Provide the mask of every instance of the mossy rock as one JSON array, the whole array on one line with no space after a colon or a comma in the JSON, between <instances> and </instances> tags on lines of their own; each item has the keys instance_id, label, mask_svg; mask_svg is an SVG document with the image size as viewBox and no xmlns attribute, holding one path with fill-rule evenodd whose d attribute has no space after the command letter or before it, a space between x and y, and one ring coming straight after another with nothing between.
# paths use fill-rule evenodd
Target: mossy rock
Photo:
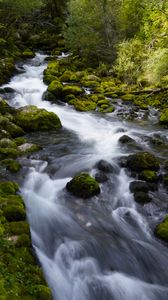
<instances>
[{"instance_id":1,"label":"mossy rock","mask_svg":"<svg viewBox=\"0 0 168 300\"><path fill-rule=\"evenodd\" d=\"M102 99L104 100L98 100L97 104L98 106L107 105L109 106L110 104L110 100L106 99Z\"/></svg>"},{"instance_id":2,"label":"mossy rock","mask_svg":"<svg viewBox=\"0 0 168 300\"><path fill-rule=\"evenodd\" d=\"M45 73L44 74L43 79L44 83L49 84L53 81L58 81L58 78L55 76L51 74Z\"/></svg>"},{"instance_id":3,"label":"mossy rock","mask_svg":"<svg viewBox=\"0 0 168 300\"><path fill-rule=\"evenodd\" d=\"M47 287L43 285L38 285L34 287L36 299L45 300L52 300L52 297L51 290Z\"/></svg>"},{"instance_id":4,"label":"mossy rock","mask_svg":"<svg viewBox=\"0 0 168 300\"><path fill-rule=\"evenodd\" d=\"M18 145L18 149L21 155L30 154L34 152L40 151L42 148L40 145L29 143L25 143L23 144L19 146Z\"/></svg>"},{"instance_id":5,"label":"mossy rock","mask_svg":"<svg viewBox=\"0 0 168 300\"><path fill-rule=\"evenodd\" d=\"M68 103L74 105L75 109L78 111L93 111L95 110L97 105L95 104L97 103L88 100L82 99L74 99L76 100L72 100Z\"/></svg>"},{"instance_id":6,"label":"mossy rock","mask_svg":"<svg viewBox=\"0 0 168 300\"><path fill-rule=\"evenodd\" d=\"M139 179L144 180L148 182L154 182L154 183L158 182L158 176L156 171L146 170L142 171L139 175Z\"/></svg>"},{"instance_id":7,"label":"mossy rock","mask_svg":"<svg viewBox=\"0 0 168 300\"><path fill-rule=\"evenodd\" d=\"M30 49L25 49L22 54L23 58L31 58L35 57L35 53Z\"/></svg>"},{"instance_id":8,"label":"mossy rock","mask_svg":"<svg viewBox=\"0 0 168 300\"><path fill-rule=\"evenodd\" d=\"M168 216L166 216L166 217L163 221L163 222L156 226L155 231L156 236L161 239L165 241L166 242L168 242Z\"/></svg>"},{"instance_id":9,"label":"mossy rock","mask_svg":"<svg viewBox=\"0 0 168 300\"><path fill-rule=\"evenodd\" d=\"M55 80L53 81L52 81L48 87L48 90L47 91L52 94L56 97L57 97L57 98L62 96L63 86L59 81Z\"/></svg>"},{"instance_id":10,"label":"mossy rock","mask_svg":"<svg viewBox=\"0 0 168 300\"><path fill-rule=\"evenodd\" d=\"M20 235L25 234L29 235L30 233L30 231L28 223L24 221L16 221L18 222L14 222L6 223L5 226L5 231L7 235Z\"/></svg>"},{"instance_id":11,"label":"mossy rock","mask_svg":"<svg viewBox=\"0 0 168 300\"><path fill-rule=\"evenodd\" d=\"M19 154L18 150L17 149L9 148L0 148L0 159L13 158L17 158Z\"/></svg>"},{"instance_id":12,"label":"mossy rock","mask_svg":"<svg viewBox=\"0 0 168 300\"><path fill-rule=\"evenodd\" d=\"M15 195L16 193L17 191L18 193L19 188L18 184L14 182L8 181L6 182L0 182L0 195L9 195L11 194Z\"/></svg>"},{"instance_id":13,"label":"mossy rock","mask_svg":"<svg viewBox=\"0 0 168 300\"><path fill-rule=\"evenodd\" d=\"M51 61L48 65L46 70L44 70L44 75L47 75L45 74L56 76L56 77L59 76L59 70L58 72L59 68L59 62L57 61Z\"/></svg>"},{"instance_id":14,"label":"mossy rock","mask_svg":"<svg viewBox=\"0 0 168 300\"><path fill-rule=\"evenodd\" d=\"M24 135L25 133L23 129L12 122L10 121L8 117L0 116L0 128L4 130L9 133L11 137L18 137Z\"/></svg>"},{"instance_id":15,"label":"mossy rock","mask_svg":"<svg viewBox=\"0 0 168 300\"><path fill-rule=\"evenodd\" d=\"M161 115L160 113L159 123L162 125L168 126L168 108L164 108L166 109L162 110Z\"/></svg>"},{"instance_id":16,"label":"mossy rock","mask_svg":"<svg viewBox=\"0 0 168 300\"><path fill-rule=\"evenodd\" d=\"M148 203L152 201L151 197L148 195L148 193L141 191L137 191L139 192L135 192L134 195L134 200L138 203L143 205Z\"/></svg>"},{"instance_id":17,"label":"mossy rock","mask_svg":"<svg viewBox=\"0 0 168 300\"><path fill-rule=\"evenodd\" d=\"M73 85L64 85L63 88L62 92L64 97L70 94L72 94L76 96L83 94L84 91L81 87Z\"/></svg>"},{"instance_id":18,"label":"mossy rock","mask_svg":"<svg viewBox=\"0 0 168 300\"><path fill-rule=\"evenodd\" d=\"M7 205L1 210L3 210L3 214L8 222L19 221L21 221L25 220L26 216L25 209L20 206L16 205Z\"/></svg>"},{"instance_id":19,"label":"mossy rock","mask_svg":"<svg viewBox=\"0 0 168 300\"><path fill-rule=\"evenodd\" d=\"M22 137L18 137L14 139L15 144L18 146L19 146L26 143L26 138Z\"/></svg>"},{"instance_id":20,"label":"mossy rock","mask_svg":"<svg viewBox=\"0 0 168 300\"><path fill-rule=\"evenodd\" d=\"M78 81L77 76L76 77L75 73L72 72L67 70L68 71L65 71L59 79L61 82L74 82Z\"/></svg>"},{"instance_id":21,"label":"mossy rock","mask_svg":"<svg viewBox=\"0 0 168 300\"><path fill-rule=\"evenodd\" d=\"M0 113L2 114L13 113L14 109L8 105L8 103L0 97Z\"/></svg>"},{"instance_id":22,"label":"mossy rock","mask_svg":"<svg viewBox=\"0 0 168 300\"><path fill-rule=\"evenodd\" d=\"M159 169L160 168L158 159L151 153L149 152L139 152L135 154L133 154L128 156L127 161L127 167L131 170L137 172L145 170L158 171Z\"/></svg>"},{"instance_id":23,"label":"mossy rock","mask_svg":"<svg viewBox=\"0 0 168 300\"><path fill-rule=\"evenodd\" d=\"M135 99L135 95L131 94L124 94L126 95L122 95L121 98L123 101L130 101L130 102L134 100Z\"/></svg>"},{"instance_id":24,"label":"mossy rock","mask_svg":"<svg viewBox=\"0 0 168 300\"><path fill-rule=\"evenodd\" d=\"M30 235L24 233L24 234L19 235L17 239L16 240L15 245L17 248L24 247L31 247L31 240Z\"/></svg>"},{"instance_id":25,"label":"mossy rock","mask_svg":"<svg viewBox=\"0 0 168 300\"><path fill-rule=\"evenodd\" d=\"M27 132L36 131L46 131L54 129L58 129L62 127L61 123L57 115L51 112L49 112L44 109L40 109L35 106L26 106L22 108L18 109L15 118L15 122L20 126Z\"/></svg>"},{"instance_id":26,"label":"mossy rock","mask_svg":"<svg viewBox=\"0 0 168 300\"><path fill-rule=\"evenodd\" d=\"M68 191L69 191L74 195L78 197L85 198L89 198L93 196L98 195L100 192L100 188L98 182L88 174L86 173L81 173L77 175L71 180L71 181L67 183L66 187Z\"/></svg>"},{"instance_id":27,"label":"mossy rock","mask_svg":"<svg viewBox=\"0 0 168 300\"><path fill-rule=\"evenodd\" d=\"M97 76L93 74L89 75L88 75L84 77L85 82L86 81L97 82L101 82L101 79Z\"/></svg>"},{"instance_id":28,"label":"mossy rock","mask_svg":"<svg viewBox=\"0 0 168 300\"><path fill-rule=\"evenodd\" d=\"M21 166L19 162L15 160L10 159L6 159L1 162L6 166L6 169L10 171L12 173L17 173L21 168Z\"/></svg>"},{"instance_id":29,"label":"mossy rock","mask_svg":"<svg viewBox=\"0 0 168 300\"><path fill-rule=\"evenodd\" d=\"M0 140L0 148L12 148L16 149L17 147L16 143L12 140L7 138L4 138Z\"/></svg>"}]
</instances>

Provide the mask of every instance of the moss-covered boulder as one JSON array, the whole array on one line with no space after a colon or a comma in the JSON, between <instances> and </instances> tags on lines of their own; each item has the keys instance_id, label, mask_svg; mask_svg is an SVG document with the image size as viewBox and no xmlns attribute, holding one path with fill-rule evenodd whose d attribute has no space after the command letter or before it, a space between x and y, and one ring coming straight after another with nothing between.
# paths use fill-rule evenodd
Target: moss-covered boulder
<instances>
[{"instance_id":1,"label":"moss-covered boulder","mask_svg":"<svg viewBox=\"0 0 168 300\"><path fill-rule=\"evenodd\" d=\"M19 187L17 183L8 181L6 182L0 182L0 195L7 195L14 194L14 196L19 189Z\"/></svg>"},{"instance_id":2,"label":"moss-covered boulder","mask_svg":"<svg viewBox=\"0 0 168 300\"><path fill-rule=\"evenodd\" d=\"M168 108L164 108L166 109L162 110L161 115L160 113L159 123L162 125L168 126Z\"/></svg>"},{"instance_id":3,"label":"moss-covered boulder","mask_svg":"<svg viewBox=\"0 0 168 300\"><path fill-rule=\"evenodd\" d=\"M12 173L16 173L21 169L21 165L18 161L11 159L6 159L2 161L2 164L6 166L6 169L10 171Z\"/></svg>"},{"instance_id":4,"label":"moss-covered boulder","mask_svg":"<svg viewBox=\"0 0 168 300\"><path fill-rule=\"evenodd\" d=\"M0 148L12 148L16 149L17 147L16 143L12 140L7 138L4 138L0 140Z\"/></svg>"},{"instance_id":5,"label":"moss-covered boulder","mask_svg":"<svg viewBox=\"0 0 168 300\"><path fill-rule=\"evenodd\" d=\"M15 117L15 122L27 132L36 131L44 131L62 128L61 123L57 115L51 112L49 112L44 109L40 109L35 106L25 106L25 107L18 109L16 114Z\"/></svg>"},{"instance_id":6,"label":"moss-covered boulder","mask_svg":"<svg viewBox=\"0 0 168 300\"><path fill-rule=\"evenodd\" d=\"M1 116L0 114L0 127L1 129L6 131L11 137L18 137L24 135L25 133L23 129L15 124L14 122L10 120L10 118L6 116Z\"/></svg>"},{"instance_id":7,"label":"moss-covered boulder","mask_svg":"<svg viewBox=\"0 0 168 300\"><path fill-rule=\"evenodd\" d=\"M27 48L27 49L24 50L22 54L22 57L25 58L32 58L36 55L35 54L32 50Z\"/></svg>"},{"instance_id":8,"label":"moss-covered boulder","mask_svg":"<svg viewBox=\"0 0 168 300\"><path fill-rule=\"evenodd\" d=\"M74 106L77 111L93 111L95 110L97 106L95 102L87 100L88 99L82 98L84 99L79 99L75 98L75 99L70 100L68 103Z\"/></svg>"},{"instance_id":9,"label":"moss-covered boulder","mask_svg":"<svg viewBox=\"0 0 168 300\"><path fill-rule=\"evenodd\" d=\"M48 90L47 91L52 94L57 98L61 98L62 96L63 86L59 81L55 80L53 81L52 81L48 87Z\"/></svg>"},{"instance_id":10,"label":"moss-covered boulder","mask_svg":"<svg viewBox=\"0 0 168 300\"><path fill-rule=\"evenodd\" d=\"M151 183L156 182L154 183L158 182L158 178L159 179L156 171L146 170L145 170L141 172L138 177L139 179L144 180L148 182L153 182Z\"/></svg>"},{"instance_id":11,"label":"moss-covered boulder","mask_svg":"<svg viewBox=\"0 0 168 300\"><path fill-rule=\"evenodd\" d=\"M145 170L149 170L156 171L160 168L158 159L151 153L149 152L139 152L135 154L133 154L128 156L127 161L127 167L131 170L137 172Z\"/></svg>"},{"instance_id":12,"label":"moss-covered boulder","mask_svg":"<svg viewBox=\"0 0 168 300\"><path fill-rule=\"evenodd\" d=\"M70 94L72 94L76 96L83 94L84 90L80 87L75 85L64 85L63 88L62 92L64 97Z\"/></svg>"},{"instance_id":13,"label":"moss-covered boulder","mask_svg":"<svg viewBox=\"0 0 168 300\"><path fill-rule=\"evenodd\" d=\"M168 242L168 216L166 216L166 217L163 221L163 222L156 226L155 231L156 236L161 239L167 242Z\"/></svg>"},{"instance_id":14,"label":"moss-covered boulder","mask_svg":"<svg viewBox=\"0 0 168 300\"><path fill-rule=\"evenodd\" d=\"M100 188L98 182L92 177L89 174L85 173L81 173L77 175L71 180L71 181L67 183L66 187L68 191L69 191L74 195L78 197L85 198L90 198L100 193Z\"/></svg>"},{"instance_id":15,"label":"moss-covered boulder","mask_svg":"<svg viewBox=\"0 0 168 300\"><path fill-rule=\"evenodd\" d=\"M43 148L39 145L30 143L25 143L23 144L19 146L18 145L18 149L21 155L30 154L34 152L36 152L42 149Z\"/></svg>"},{"instance_id":16,"label":"moss-covered boulder","mask_svg":"<svg viewBox=\"0 0 168 300\"><path fill-rule=\"evenodd\" d=\"M24 208L19 205L13 205L9 204L11 205L6 205L2 210L5 217L8 222L15 221L21 221L25 220L26 215L25 210Z\"/></svg>"},{"instance_id":17,"label":"moss-covered boulder","mask_svg":"<svg viewBox=\"0 0 168 300\"><path fill-rule=\"evenodd\" d=\"M5 114L9 113L9 114L13 112L15 110L13 108L9 106L7 102L0 97L0 112L2 115Z\"/></svg>"}]
</instances>

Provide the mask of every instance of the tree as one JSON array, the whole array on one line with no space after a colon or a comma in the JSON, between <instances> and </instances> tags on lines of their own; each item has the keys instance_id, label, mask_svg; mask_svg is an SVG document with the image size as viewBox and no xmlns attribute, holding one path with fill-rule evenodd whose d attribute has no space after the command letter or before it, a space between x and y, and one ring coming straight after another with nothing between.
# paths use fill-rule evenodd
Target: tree
<instances>
[{"instance_id":1,"label":"tree","mask_svg":"<svg viewBox=\"0 0 168 300\"><path fill-rule=\"evenodd\" d=\"M69 4L69 16L67 20L67 28L64 35L67 44L71 49L79 52L88 61L94 63L102 61L110 62L114 61L115 55L115 50L114 46L116 43L118 38L116 21L118 2L117 0L71 0Z\"/></svg>"}]
</instances>

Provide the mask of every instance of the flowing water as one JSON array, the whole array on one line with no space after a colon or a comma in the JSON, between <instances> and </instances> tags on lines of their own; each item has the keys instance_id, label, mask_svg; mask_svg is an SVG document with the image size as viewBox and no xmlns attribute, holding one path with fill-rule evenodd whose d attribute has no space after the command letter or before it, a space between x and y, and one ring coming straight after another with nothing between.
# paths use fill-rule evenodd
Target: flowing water
<instances>
[{"instance_id":1,"label":"flowing water","mask_svg":"<svg viewBox=\"0 0 168 300\"><path fill-rule=\"evenodd\" d=\"M42 100L42 95L47 88L43 82L43 71L46 67L45 55L37 54L35 58L22 65L24 72L13 77L8 86L16 90L10 104L16 107L32 104L56 113L60 117L63 127L59 132L43 133L35 133L28 136L32 141L37 142L44 147L40 153L30 156L25 179L22 185L22 192L26 205L28 218L31 228L32 241L36 252L41 263L48 283L52 290L54 300L168 300L168 248L154 237L153 227L164 214L168 207L166 200L166 192L162 187L155 194L151 194L153 201L143 207L136 203L129 191L129 183L133 180L118 164L118 158L129 153L128 149L121 147L118 141L123 133L133 137L142 148L147 150L151 149L150 138L157 133L165 140L168 138L166 130L162 130L155 125L155 115L158 113L151 110L148 120L142 118L143 112L138 114L135 122L121 121L118 116L122 108L118 103L117 113L106 115L95 113L85 113L77 112L69 106L53 104ZM108 160L113 166L116 172L108 174L109 180L101 185L101 194L89 200L84 200L71 196L65 189L66 184L77 172L86 171L93 175L97 172L95 165L101 159ZM167 153L161 148L159 156L164 157ZM158 149L153 146L152 151L157 153Z\"/></svg>"}]
</instances>

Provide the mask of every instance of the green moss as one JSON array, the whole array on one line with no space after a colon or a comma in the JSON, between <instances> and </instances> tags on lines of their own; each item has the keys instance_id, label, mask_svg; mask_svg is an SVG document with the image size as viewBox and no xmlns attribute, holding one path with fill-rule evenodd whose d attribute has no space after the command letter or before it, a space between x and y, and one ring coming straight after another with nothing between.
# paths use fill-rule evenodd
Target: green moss
<instances>
[{"instance_id":1,"label":"green moss","mask_svg":"<svg viewBox=\"0 0 168 300\"><path fill-rule=\"evenodd\" d=\"M84 99L73 99L75 100L71 100L69 103L73 105L74 105L75 109L79 111L93 111L95 110L97 105L96 104L95 102Z\"/></svg>"},{"instance_id":2,"label":"green moss","mask_svg":"<svg viewBox=\"0 0 168 300\"><path fill-rule=\"evenodd\" d=\"M22 145L22 144L26 143L26 139L23 137L18 137L14 139L15 144L18 146Z\"/></svg>"},{"instance_id":3,"label":"green moss","mask_svg":"<svg viewBox=\"0 0 168 300\"><path fill-rule=\"evenodd\" d=\"M146 180L144 181L151 182L157 182L158 180L157 172L149 170L146 170L142 171L139 175L139 179Z\"/></svg>"},{"instance_id":4,"label":"green moss","mask_svg":"<svg viewBox=\"0 0 168 300\"><path fill-rule=\"evenodd\" d=\"M17 147L16 143L13 141L7 138L4 138L0 140L0 148L15 148L16 150Z\"/></svg>"},{"instance_id":5,"label":"green moss","mask_svg":"<svg viewBox=\"0 0 168 300\"><path fill-rule=\"evenodd\" d=\"M74 96L80 95L84 92L82 88L78 86L72 85L64 85L63 88L62 92L64 97L70 94L76 95Z\"/></svg>"},{"instance_id":6,"label":"green moss","mask_svg":"<svg viewBox=\"0 0 168 300\"><path fill-rule=\"evenodd\" d=\"M43 79L44 83L49 84L53 81L58 81L58 78L56 76L46 73L44 73L44 75Z\"/></svg>"},{"instance_id":7,"label":"green moss","mask_svg":"<svg viewBox=\"0 0 168 300\"><path fill-rule=\"evenodd\" d=\"M127 163L128 168L132 169L131 170L139 172L140 171L146 170L155 171L159 170L159 162L157 158L151 153L147 152L138 152L138 153L128 156Z\"/></svg>"},{"instance_id":8,"label":"green moss","mask_svg":"<svg viewBox=\"0 0 168 300\"><path fill-rule=\"evenodd\" d=\"M17 183L8 181L9 182L0 182L0 195L5 195L3 194L7 195L14 194L15 196L16 192L18 192L19 188L19 187Z\"/></svg>"},{"instance_id":9,"label":"green moss","mask_svg":"<svg viewBox=\"0 0 168 300\"><path fill-rule=\"evenodd\" d=\"M50 93L54 94L54 96L59 97L63 96L62 95L63 87L62 85L59 81L55 80L53 81L52 81L48 87L48 90L46 90Z\"/></svg>"},{"instance_id":10,"label":"green moss","mask_svg":"<svg viewBox=\"0 0 168 300\"><path fill-rule=\"evenodd\" d=\"M25 49L22 54L23 58L33 58L35 55L31 49Z\"/></svg>"},{"instance_id":11,"label":"green moss","mask_svg":"<svg viewBox=\"0 0 168 300\"><path fill-rule=\"evenodd\" d=\"M17 158L18 154L19 154L17 150L12 148L0 148L0 159L13 158Z\"/></svg>"},{"instance_id":12,"label":"green moss","mask_svg":"<svg viewBox=\"0 0 168 300\"><path fill-rule=\"evenodd\" d=\"M44 109L39 109L35 106L25 106L25 107L18 109L15 118L15 122L20 126L26 131L28 132L35 131L43 131L62 128L61 127L61 123L57 115L51 112L49 112Z\"/></svg>"},{"instance_id":13,"label":"green moss","mask_svg":"<svg viewBox=\"0 0 168 300\"><path fill-rule=\"evenodd\" d=\"M0 128L8 132L12 137L16 137L24 135L25 133L22 128L21 128L9 120L8 117L5 116L5 117L0 116Z\"/></svg>"},{"instance_id":14,"label":"green moss","mask_svg":"<svg viewBox=\"0 0 168 300\"><path fill-rule=\"evenodd\" d=\"M6 169L13 173L17 173L21 168L21 166L19 162L15 160L10 159L6 159L5 161L4 159L2 163L6 166Z\"/></svg>"},{"instance_id":15,"label":"green moss","mask_svg":"<svg viewBox=\"0 0 168 300\"><path fill-rule=\"evenodd\" d=\"M52 297L51 292L49 288L43 285L38 285L36 286L35 287L35 294L37 298L35 299L46 300L52 300Z\"/></svg>"},{"instance_id":16,"label":"green moss","mask_svg":"<svg viewBox=\"0 0 168 300\"><path fill-rule=\"evenodd\" d=\"M106 99L102 99L104 100L99 100L97 104L99 106L105 105L104 104L109 106L110 102L110 100Z\"/></svg>"},{"instance_id":17,"label":"green moss","mask_svg":"<svg viewBox=\"0 0 168 300\"><path fill-rule=\"evenodd\" d=\"M67 183L66 187L68 191L69 191L76 196L78 196L84 198L89 198L100 193L100 188L98 182L88 174L86 173L81 173L77 175L71 180L71 181Z\"/></svg>"},{"instance_id":18,"label":"green moss","mask_svg":"<svg viewBox=\"0 0 168 300\"><path fill-rule=\"evenodd\" d=\"M27 222L23 221L16 221L18 222L14 222L6 223L5 226L5 231L7 235L20 235L25 234L29 235L30 233L29 226Z\"/></svg>"},{"instance_id":19,"label":"green moss","mask_svg":"<svg viewBox=\"0 0 168 300\"><path fill-rule=\"evenodd\" d=\"M23 144L19 146L18 145L18 149L21 155L32 154L30 153L36 152L42 149L42 147L40 145L28 143L24 143L26 144Z\"/></svg>"},{"instance_id":20,"label":"green moss","mask_svg":"<svg viewBox=\"0 0 168 300\"><path fill-rule=\"evenodd\" d=\"M161 239L167 242L168 242L168 215L163 221L163 222L156 226L155 231L156 236Z\"/></svg>"},{"instance_id":21,"label":"green moss","mask_svg":"<svg viewBox=\"0 0 168 300\"><path fill-rule=\"evenodd\" d=\"M13 112L13 108L9 106L7 102L0 97L0 113L3 114L12 113Z\"/></svg>"},{"instance_id":22,"label":"green moss","mask_svg":"<svg viewBox=\"0 0 168 300\"><path fill-rule=\"evenodd\" d=\"M159 122L161 125L165 125L168 126L168 108L166 108L163 110L162 111L160 115Z\"/></svg>"},{"instance_id":23,"label":"green moss","mask_svg":"<svg viewBox=\"0 0 168 300\"><path fill-rule=\"evenodd\" d=\"M5 217L8 222L18 221L22 221L25 220L26 215L25 212L24 208L23 208L19 205L10 205L12 204L4 206L2 210L3 210L3 213Z\"/></svg>"},{"instance_id":24,"label":"green moss","mask_svg":"<svg viewBox=\"0 0 168 300\"><path fill-rule=\"evenodd\" d=\"M24 234L19 235L16 241L15 245L17 248L24 247L29 247L31 246L31 242L30 235L24 233Z\"/></svg>"}]
</instances>

